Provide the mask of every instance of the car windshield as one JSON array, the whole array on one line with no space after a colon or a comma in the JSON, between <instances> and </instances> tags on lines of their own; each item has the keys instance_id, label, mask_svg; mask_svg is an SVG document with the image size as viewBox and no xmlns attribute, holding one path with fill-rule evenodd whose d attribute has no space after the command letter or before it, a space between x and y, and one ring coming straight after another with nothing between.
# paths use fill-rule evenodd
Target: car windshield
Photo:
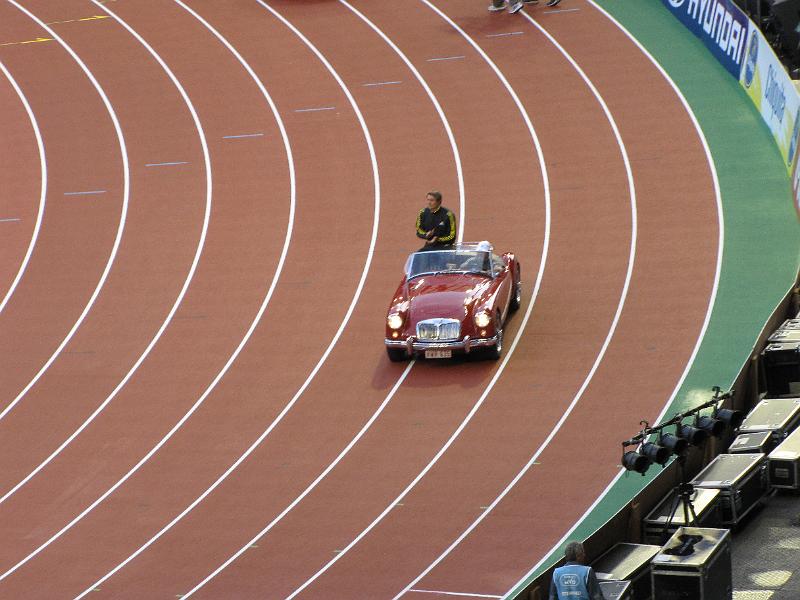
<instances>
[{"instance_id":1,"label":"car windshield","mask_svg":"<svg viewBox=\"0 0 800 600\"><path fill-rule=\"evenodd\" d=\"M409 279L418 276L430 274L465 273L476 273L491 276L491 265L490 252L477 250L453 249L449 250L424 251L411 254L406 265L406 274Z\"/></svg>"}]
</instances>

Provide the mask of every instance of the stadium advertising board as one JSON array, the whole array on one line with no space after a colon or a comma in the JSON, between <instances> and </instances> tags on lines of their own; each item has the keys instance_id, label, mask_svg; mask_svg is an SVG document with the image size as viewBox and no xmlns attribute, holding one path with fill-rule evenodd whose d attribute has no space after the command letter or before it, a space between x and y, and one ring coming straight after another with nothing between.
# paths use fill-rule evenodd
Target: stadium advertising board
<instances>
[{"instance_id":1,"label":"stadium advertising board","mask_svg":"<svg viewBox=\"0 0 800 600\"><path fill-rule=\"evenodd\" d=\"M800 124L800 98L784 67L774 53L761 32L755 27L751 27L748 37L746 60L741 73L740 82L770 129L783 158L786 167L791 174L797 157L798 128Z\"/></svg>"},{"instance_id":2,"label":"stadium advertising board","mask_svg":"<svg viewBox=\"0 0 800 600\"><path fill-rule=\"evenodd\" d=\"M739 78L745 52L749 20L732 0L662 0L663 4L692 32L701 39L718 60L735 78Z\"/></svg>"}]
</instances>

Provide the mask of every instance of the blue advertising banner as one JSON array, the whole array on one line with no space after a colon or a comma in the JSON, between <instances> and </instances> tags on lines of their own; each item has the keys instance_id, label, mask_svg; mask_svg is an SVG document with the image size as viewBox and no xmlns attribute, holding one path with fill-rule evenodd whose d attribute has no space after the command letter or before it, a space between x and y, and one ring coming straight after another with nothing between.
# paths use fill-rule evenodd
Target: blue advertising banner
<instances>
[{"instance_id":1,"label":"blue advertising banner","mask_svg":"<svg viewBox=\"0 0 800 600\"><path fill-rule=\"evenodd\" d=\"M663 4L691 31L700 38L723 66L738 80L745 54L749 20L744 12L731 0L662 0Z\"/></svg>"}]
</instances>

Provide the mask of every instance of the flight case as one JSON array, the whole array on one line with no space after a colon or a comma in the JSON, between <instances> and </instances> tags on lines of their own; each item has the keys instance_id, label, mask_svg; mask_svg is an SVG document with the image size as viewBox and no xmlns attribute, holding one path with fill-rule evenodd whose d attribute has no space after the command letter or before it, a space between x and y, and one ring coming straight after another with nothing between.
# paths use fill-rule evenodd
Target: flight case
<instances>
[{"instance_id":1,"label":"flight case","mask_svg":"<svg viewBox=\"0 0 800 600\"><path fill-rule=\"evenodd\" d=\"M800 489L800 429L796 429L768 455L768 461L769 481L771 486L777 488Z\"/></svg>"},{"instance_id":2,"label":"flight case","mask_svg":"<svg viewBox=\"0 0 800 600\"><path fill-rule=\"evenodd\" d=\"M778 443L784 439L800 422L800 397L798 398L767 398L760 401L748 414L739 428L739 434L769 431L773 432L774 440Z\"/></svg>"},{"instance_id":3,"label":"flight case","mask_svg":"<svg viewBox=\"0 0 800 600\"><path fill-rule=\"evenodd\" d=\"M740 434L733 440L728 449L728 453L761 453L768 454L778 443L773 437L773 431L762 431L760 432L753 432Z\"/></svg>"},{"instance_id":4,"label":"flight case","mask_svg":"<svg viewBox=\"0 0 800 600\"><path fill-rule=\"evenodd\" d=\"M650 576L650 561L662 548L658 545L651 545L624 543L618 543L592 563L592 567L599 581L631 581L631 598L635 600L649 600L652 596Z\"/></svg>"},{"instance_id":5,"label":"flight case","mask_svg":"<svg viewBox=\"0 0 800 600\"><path fill-rule=\"evenodd\" d=\"M664 547L652 560L651 566L652 584L655 600L729 600L733 597L730 531L725 529L682 527L677 530Z\"/></svg>"},{"instance_id":6,"label":"flight case","mask_svg":"<svg viewBox=\"0 0 800 600\"><path fill-rule=\"evenodd\" d=\"M773 397L789 394L797 387L797 382L800 382L800 342L794 341L770 342L761 353L762 362L768 394Z\"/></svg>"},{"instance_id":7,"label":"flight case","mask_svg":"<svg viewBox=\"0 0 800 600\"><path fill-rule=\"evenodd\" d=\"M720 454L699 473L691 483L697 488L719 489L723 525L735 525L758 503L768 490L766 455L760 454Z\"/></svg>"},{"instance_id":8,"label":"flight case","mask_svg":"<svg viewBox=\"0 0 800 600\"><path fill-rule=\"evenodd\" d=\"M679 527L692 525L696 527L707 527L716 528L722 526L722 518L720 498L721 490L715 489L695 488L690 498L697 518L694 523L686 523L682 497L678 499L678 504L675 510L674 515L666 531L666 538L669 539ZM674 506L677 492L673 491L664 498L643 520L643 539L644 543L661 545L665 542L664 535L664 530ZM688 519L692 520L691 512Z\"/></svg>"},{"instance_id":9,"label":"flight case","mask_svg":"<svg viewBox=\"0 0 800 600\"><path fill-rule=\"evenodd\" d=\"M599 581L599 586L605 600L634 600L632 595L632 585L630 581L612 581Z\"/></svg>"}]
</instances>

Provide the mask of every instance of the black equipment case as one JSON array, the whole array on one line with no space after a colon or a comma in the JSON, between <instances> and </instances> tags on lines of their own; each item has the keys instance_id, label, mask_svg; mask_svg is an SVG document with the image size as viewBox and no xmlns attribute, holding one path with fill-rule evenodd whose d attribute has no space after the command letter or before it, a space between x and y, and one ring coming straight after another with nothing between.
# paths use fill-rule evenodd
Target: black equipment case
<instances>
[{"instance_id":1,"label":"black equipment case","mask_svg":"<svg viewBox=\"0 0 800 600\"><path fill-rule=\"evenodd\" d=\"M773 437L773 431L756 432L744 433L737 436L730 445L727 452L732 454L747 453L761 453L768 454L777 445L777 441Z\"/></svg>"},{"instance_id":2,"label":"black equipment case","mask_svg":"<svg viewBox=\"0 0 800 600\"><path fill-rule=\"evenodd\" d=\"M800 397L794 398L767 398L760 401L748 414L739 428L739 434L747 433L771 431L777 444L781 442L800 422Z\"/></svg>"},{"instance_id":3,"label":"black equipment case","mask_svg":"<svg viewBox=\"0 0 800 600\"><path fill-rule=\"evenodd\" d=\"M768 343L761 354L762 362L768 394L773 397L791 394L800 380L800 342L794 341Z\"/></svg>"},{"instance_id":4,"label":"black equipment case","mask_svg":"<svg viewBox=\"0 0 800 600\"><path fill-rule=\"evenodd\" d=\"M654 592L654 600L729 600L733 597L730 531L725 529L701 528L688 527L678 529L662 550L652 560L652 584Z\"/></svg>"},{"instance_id":5,"label":"black equipment case","mask_svg":"<svg viewBox=\"0 0 800 600\"><path fill-rule=\"evenodd\" d=\"M769 454L768 459L769 480L771 486L777 488L800 489L800 429L796 429L780 444Z\"/></svg>"},{"instance_id":6,"label":"black equipment case","mask_svg":"<svg viewBox=\"0 0 800 600\"><path fill-rule=\"evenodd\" d=\"M694 488L690 500L697 518L694 523L686 523L683 498L678 497L677 491L673 491L664 498L643 520L643 542L660 545L667 541L663 538L665 525L667 527L665 536L669 539L679 527L688 526L717 528L722 526L722 518L720 498L721 493L719 489ZM671 514L673 514L673 518L667 526ZM692 519L691 512L688 519ZM675 505L677 497L677 508Z\"/></svg>"},{"instance_id":7,"label":"black equipment case","mask_svg":"<svg viewBox=\"0 0 800 600\"><path fill-rule=\"evenodd\" d=\"M649 600L652 596L650 576L650 561L662 548L657 545L634 544L628 543L618 543L592 563L592 567L600 581L629 581L631 585L631 598L635 600Z\"/></svg>"},{"instance_id":8,"label":"black equipment case","mask_svg":"<svg viewBox=\"0 0 800 600\"><path fill-rule=\"evenodd\" d=\"M632 591L632 585L630 581L599 581L599 586L605 600L633 600Z\"/></svg>"},{"instance_id":9,"label":"black equipment case","mask_svg":"<svg viewBox=\"0 0 800 600\"><path fill-rule=\"evenodd\" d=\"M721 491L720 498L722 513L722 524L727 525L735 525L751 510L755 507L768 490L766 454L720 454L699 473L691 483L697 488L717 489Z\"/></svg>"}]
</instances>

